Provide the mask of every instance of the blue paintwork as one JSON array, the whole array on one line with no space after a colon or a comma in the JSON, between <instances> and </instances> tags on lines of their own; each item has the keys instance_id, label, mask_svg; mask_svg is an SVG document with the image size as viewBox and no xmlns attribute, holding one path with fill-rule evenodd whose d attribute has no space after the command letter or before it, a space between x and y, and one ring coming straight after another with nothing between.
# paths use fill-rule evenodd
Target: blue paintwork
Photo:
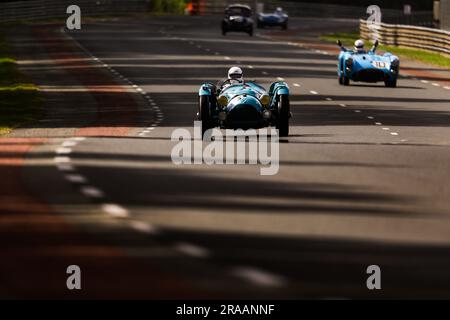
<instances>
[{"instance_id":1,"label":"blue paintwork","mask_svg":"<svg viewBox=\"0 0 450 320\"><path fill-rule=\"evenodd\" d=\"M259 13L258 16L258 22L260 26L282 26L287 24L288 20L288 15L285 13L280 13L274 12L276 13Z\"/></svg>"},{"instance_id":2,"label":"blue paintwork","mask_svg":"<svg viewBox=\"0 0 450 320\"><path fill-rule=\"evenodd\" d=\"M369 82L388 81L395 81L398 76L400 62L398 57L390 53L386 53L383 55L379 55L372 51L365 53L356 53L351 50L346 50L342 49L339 56L338 71L338 77L344 76L353 81ZM395 67L395 63L397 63L397 67Z\"/></svg>"},{"instance_id":3,"label":"blue paintwork","mask_svg":"<svg viewBox=\"0 0 450 320\"><path fill-rule=\"evenodd\" d=\"M223 111L229 114L237 111L241 108L253 108L255 116L255 127L263 127L271 124L275 119L263 119L263 112L266 110L271 110L276 117L278 111L277 98L280 95L289 95L289 86L284 82L281 81L272 83L269 91L260 85L254 82L246 82L243 84L234 84L223 88L215 98L213 91L213 85L207 83L202 85L199 90L199 96L206 95L211 97L210 101L217 101L220 97L225 96L229 103L223 107L213 103L211 105L211 116L214 121L216 121L218 126L233 127L232 123L225 124L220 122L218 118L219 111ZM270 98L270 104L263 106L260 100L263 95L268 95Z\"/></svg>"}]
</instances>

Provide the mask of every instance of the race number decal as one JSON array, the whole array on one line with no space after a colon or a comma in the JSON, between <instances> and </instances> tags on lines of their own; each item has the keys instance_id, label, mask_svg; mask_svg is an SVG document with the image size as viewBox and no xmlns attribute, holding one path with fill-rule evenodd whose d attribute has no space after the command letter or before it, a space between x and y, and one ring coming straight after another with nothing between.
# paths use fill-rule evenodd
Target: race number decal
<instances>
[{"instance_id":1,"label":"race number decal","mask_svg":"<svg viewBox=\"0 0 450 320\"><path fill-rule=\"evenodd\" d=\"M380 61L373 61L372 64L374 67L379 68L385 68L387 67L387 63Z\"/></svg>"}]
</instances>

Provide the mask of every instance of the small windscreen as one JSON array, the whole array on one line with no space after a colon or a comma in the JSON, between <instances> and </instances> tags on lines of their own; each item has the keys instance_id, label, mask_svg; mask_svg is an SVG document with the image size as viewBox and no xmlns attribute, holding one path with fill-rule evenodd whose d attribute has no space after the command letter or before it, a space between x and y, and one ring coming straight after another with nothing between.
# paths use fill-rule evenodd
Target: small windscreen
<instances>
[{"instance_id":1,"label":"small windscreen","mask_svg":"<svg viewBox=\"0 0 450 320\"><path fill-rule=\"evenodd\" d=\"M227 13L228 15L233 16L242 16L249 17L251 16L251 12L249 9L241 7L230 7L232 8L228 8Z\"/></svg>"}]
</instances>

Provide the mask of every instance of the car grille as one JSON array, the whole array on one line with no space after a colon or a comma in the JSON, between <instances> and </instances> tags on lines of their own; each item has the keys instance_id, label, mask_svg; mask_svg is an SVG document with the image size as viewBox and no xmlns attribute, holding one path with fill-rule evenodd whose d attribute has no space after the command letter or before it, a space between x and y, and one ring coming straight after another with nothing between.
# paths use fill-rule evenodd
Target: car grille
<instances>
[{"instance_id":1,"label":"car grille","mask_svg":"<svg viewBox=\"0 0 450 320\"><path fill-rule=\"evenodd\" d=\"M257 128L261 126L264 121L260 112L257 111L253 106L249 105L243 105L236 108L236 107L228 113L227 120L227 126L235 128L241 128L245 129L252 128Z\"/></svg>"},{"instance_id":2,"label":"car grille","mask_svg":"<svg viewBox=\"0 0 450 320\"><path fill-rule=\"evenodd\" d=\"M384 80L386 77L385 73L381 70L373 69L366 69L358 72L355 76L355 81L360 81L375 82Z\"/></svg>"}]
</instances>

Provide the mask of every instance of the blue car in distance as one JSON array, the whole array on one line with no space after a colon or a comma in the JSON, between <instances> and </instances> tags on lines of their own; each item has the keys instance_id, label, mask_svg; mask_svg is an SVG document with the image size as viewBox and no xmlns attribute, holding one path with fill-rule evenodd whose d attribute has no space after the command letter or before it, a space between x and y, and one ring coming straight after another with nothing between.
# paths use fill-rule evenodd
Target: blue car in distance
<instances>
[{"instance_id":1,"label":"blue car in distance","mask_svg":"<svg viewBox=\"0 0 450 320\"><path fill-rule=\"evenodd\" d=\"M279 131L279 136L284 137L289 136L289 120L291 116L289 97L289 89L287 84L281 81L272 83L268 92L260 85L252 81L240 83L232 83L232 80L226 79L219 87L210 83L206 83L201 86L199 90L199 107L197 117L202 123L202 137L208 129L219 127L225 129L257 129L270 126L275 126Z\"/></svg>"},{"instance_id":2,"label":"blue car in distance","mask_svg":"<svg viewBox=\"0 0 450 320\"><path fill-rule=\"evenodd\" d=\"M400 69L400 61L398 57L390 53L386 53L383 55L376 54L376 50L378 45L378 41L376 41L372 49L368 51L359 51L349 50L344 47L340 41L336 42L341 49L339 56L338 69L338 74L339 84L346 86L350 85L350 81L374 83L383 81L386 87L396 88Z\"/></svg>"},{"instance_id":3,"label":"blue car in distance","mask_svg":"<svg viewBox=\"0 0 450 320\"><path fill-rule=\"evenodd\" d=\"M263 28L267 26L270 27L278 26L285 30L288 28L288 19L289 19L288 15L284 12L282 8L278 7L273 13L259 13L257 19L257 28Z\"/></svg>"}]
</instances>

